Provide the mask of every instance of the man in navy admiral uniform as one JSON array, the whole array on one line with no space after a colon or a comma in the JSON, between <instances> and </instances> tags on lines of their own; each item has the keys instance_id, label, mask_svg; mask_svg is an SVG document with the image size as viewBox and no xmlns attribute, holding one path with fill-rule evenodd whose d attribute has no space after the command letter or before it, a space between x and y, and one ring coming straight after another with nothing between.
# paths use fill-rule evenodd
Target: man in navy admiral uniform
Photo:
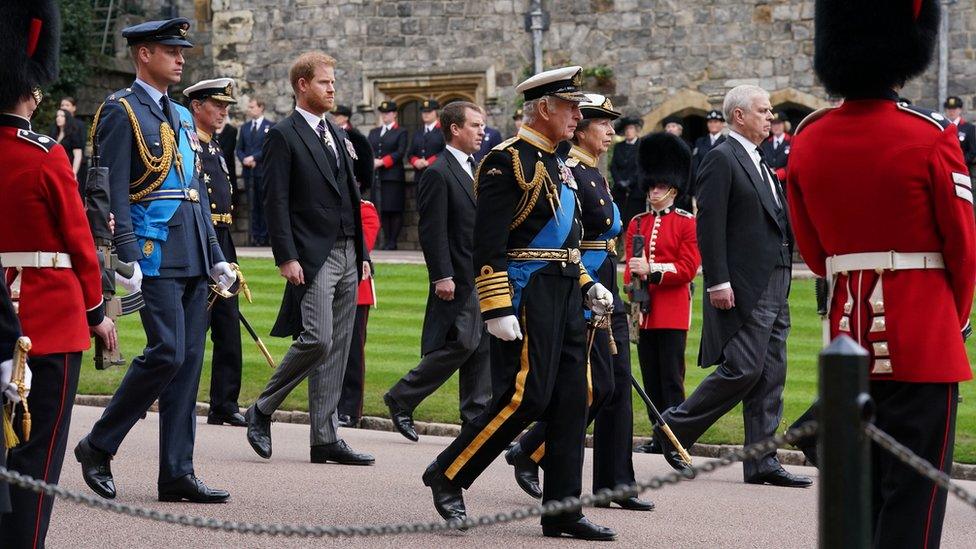
<instances>
[{"instance_id":1,"label":"man in navy admiral uniform","mask_svg":"<svg viewBox=\"0 0 976 549\"><path fill-rule=\"evenodd\" d=\"M208 274L220 288L227 289L237 278L221 251L210 217L206 187L200 183L200 154L202 150L190 112L167 97L167 88L180 82L184 63L183 48L193 47L186 37L190 22L183 17L169 20L147 22L124 29L121 34L127 39L137 76L134 84L109 96L95 115L96 139L93 147L109 171L111 202L116 224L114 243L122 261L137 262L145 305L140 312L148 343L142 354L133 360L113 398L91 430L74 449L87 485L99 495L111 499L117 495L110 464L131 428L158 398L160 422L158 496L161 501L224 502L230 497L226 491L209 488L194 475L193 454L196 422L195 405L203 358L207 325Z\"/></svg>"},{"instance_id":2,"label":"man in navy admiral uniform","mask_svg":"<svg viewBox=\"0 0 976 549\"><path fill-rule=\"evenodd\" d=\"M210 217L221 249L227 262L237 262L235 246L231 234L233 223L233 201L234 189L230 179L230 167L216 136L216 129L225 121L230 105L235 104L234 81L229 78L219 78L199 82L185 89L184 96L188 98L200 145L201 177L210 198ZM234 295L225 298L214 295L210 313L211 338L213 343L210 394L209 424L226 424L242 427L247 424L239 409L238 400L241 386L242 356L238 296Z\"/></svg>"},{"instance_id":3,"label":"man in navy admiral uniform","mask_svg":"<svg viewBox=\"0 0 976 549\"><path fill-rule=\"evenodd\" d=\"M959 139L965 162L970 168L971 174L974 165L976 165L976 127L972 123L968 122L962 117L963 103L962 98L955 96L949 96L943 104L947 119L957 126Z\"/></svg>"},{"instance_id":4,"label":"man in navy admiral uniform","mask_svg":"<svg viewBox=\"0 0 976 549\"><path fill-rule=\"evenodd\" d=\"M268 232L263 205L264 192L263 175L263 154L262 149L268 132L274 124L264 116L265 104L261 98L250 98L247 113L249 120L242 125L237 143L236 154L243 167L242 175L245 181L250 207L250 230L252 245L267 246L269 242Z\"/></svg>"}]
</instances>

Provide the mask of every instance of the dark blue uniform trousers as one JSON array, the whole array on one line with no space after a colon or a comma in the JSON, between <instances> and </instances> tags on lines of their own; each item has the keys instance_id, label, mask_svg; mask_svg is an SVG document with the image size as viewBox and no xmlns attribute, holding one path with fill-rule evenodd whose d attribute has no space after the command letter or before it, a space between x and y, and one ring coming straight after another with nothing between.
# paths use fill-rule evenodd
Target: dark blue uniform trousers
<instances>
[{"instance_id":1,"label":"dark blue uniform trousers","mask_svg":"<svg viewBox=\"0 0 976 549\"><path fill-rule=\"evenodd\" d=\"M133 360L112 400L89 434L89 441L96 448L115 455L128 432L158 398L159 402L160 423L159 436L160 458L158 482L165 483L193 473L193 453L196 421L195 408L204 351L208 320L206 305L209 288L205 276L179 278L146 277L141 286L146 305L140 312L147 337L147 344L142 355Z\"/></svg>"}]
</instances>

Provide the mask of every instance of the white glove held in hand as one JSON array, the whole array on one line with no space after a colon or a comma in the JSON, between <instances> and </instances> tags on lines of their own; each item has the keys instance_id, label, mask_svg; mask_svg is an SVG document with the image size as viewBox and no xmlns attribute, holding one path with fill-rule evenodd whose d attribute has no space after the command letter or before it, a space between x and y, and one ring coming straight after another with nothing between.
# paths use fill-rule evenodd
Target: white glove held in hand
<instances>
[{"instance_id":1,"label":"white glove held in hand","mask_svg":"<svg viewBox=\"0 0 976 549\"><path fill-rule=\"evenodd\" d=\"M502 317L487 320L486 325L488 332L492 335L504 341L513 341L516 339L522 339L522 334L518 320L514 315L510 315Z\"/></svg>"},{"instance_id":2,"label":"white glove held in hand","mask_svg":"<svg viewBox=\"0 0 976 549\"><path fill-rule=\"evenodd\" d=\"M587 293L588 303L589 308L595 313L599 315L606 314L613 304L613 294L600 283L595 283L589 289Z\"/></svg>"},{"instance_id":3,"label":"white glove held in hand","mask_svg":"<svg viewBox=\"0 0 976 549\"><path fill-rule=\"evenodd\" d=\"M11 384L13 365L12 360L7 360L0 363L0 387L7 401L16 403L20 402L20 396L15 385ZM27 390L25 396L29 393L31 387L32 375L31 371L29 367L25 367L25 371L24 382Z\"/></svg>"},{"instance_id":4,"label":"white glove held in hand","mask_svg":"<svg viewBox=\"0 0 976 549\"><path fill-rule=\"evenodd\" d=\"M210 271L210 275L217 285L222 291L227 291L233 284L237 278L236 272L232 268L228 262L218 262Z\"/></svg>"},{"instance_id":5,"label":"white glove held in hand","mask_svg":"<svg viewBox=\"0 0 976 549\"><path fill-rule=\"evenodd\" d=\"M141 284L143 279L143 275L139 263L136 261L132 262L134 270L131 278L123 278L117 271L115 274L115 278L116 282L124 287L129 293L134 293L141 290Z\"/></svg>"}]
</instances>

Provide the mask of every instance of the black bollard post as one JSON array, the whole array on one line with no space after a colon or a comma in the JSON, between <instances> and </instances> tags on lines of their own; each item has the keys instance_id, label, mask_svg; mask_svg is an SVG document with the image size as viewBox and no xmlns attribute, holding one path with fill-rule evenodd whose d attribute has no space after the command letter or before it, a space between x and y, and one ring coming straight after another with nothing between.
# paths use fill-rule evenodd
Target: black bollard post
<instances>
[{"instance_id":1,"label":"black bollard post","mask_svg":"<svg viewBox=\"0 0 976 549\"><path fill-rule=\"evenodd\" d=\"M868 352L847 336L841 335L821 352L819 362L820 375L818 420L819 424L818 460L820 472L819 490L819 548L824 549L843 548L847 549L868 548L871 542L871 474L869 441L863 431L862 424L866 414L870 415L870 399L868 395Z\"/></svg>"}]
</instances>

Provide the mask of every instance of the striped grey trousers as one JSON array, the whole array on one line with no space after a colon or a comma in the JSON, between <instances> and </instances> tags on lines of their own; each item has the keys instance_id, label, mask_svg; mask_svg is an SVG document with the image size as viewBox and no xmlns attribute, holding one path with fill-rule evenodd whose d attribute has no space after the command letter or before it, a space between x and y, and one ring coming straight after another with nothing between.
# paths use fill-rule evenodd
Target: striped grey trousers
<instances>
[{"instance_id":1,"label":"striped grey trousers","mask_svg":"<svg viewBox=\"0 0 976 549\"><path fill-rule=\"evenodd\" d=\"M339 239L336 243L322 267L309 285L301 303L303 330L287 352L257 401L258 410L266 414L272 413L301 381L308 377L309 405L312 446L337 442L338 419L336 411L341 392L344 371L350 347L356 309L358 280L357 262L354 239Z\"/></svg>"}]
</instances>

